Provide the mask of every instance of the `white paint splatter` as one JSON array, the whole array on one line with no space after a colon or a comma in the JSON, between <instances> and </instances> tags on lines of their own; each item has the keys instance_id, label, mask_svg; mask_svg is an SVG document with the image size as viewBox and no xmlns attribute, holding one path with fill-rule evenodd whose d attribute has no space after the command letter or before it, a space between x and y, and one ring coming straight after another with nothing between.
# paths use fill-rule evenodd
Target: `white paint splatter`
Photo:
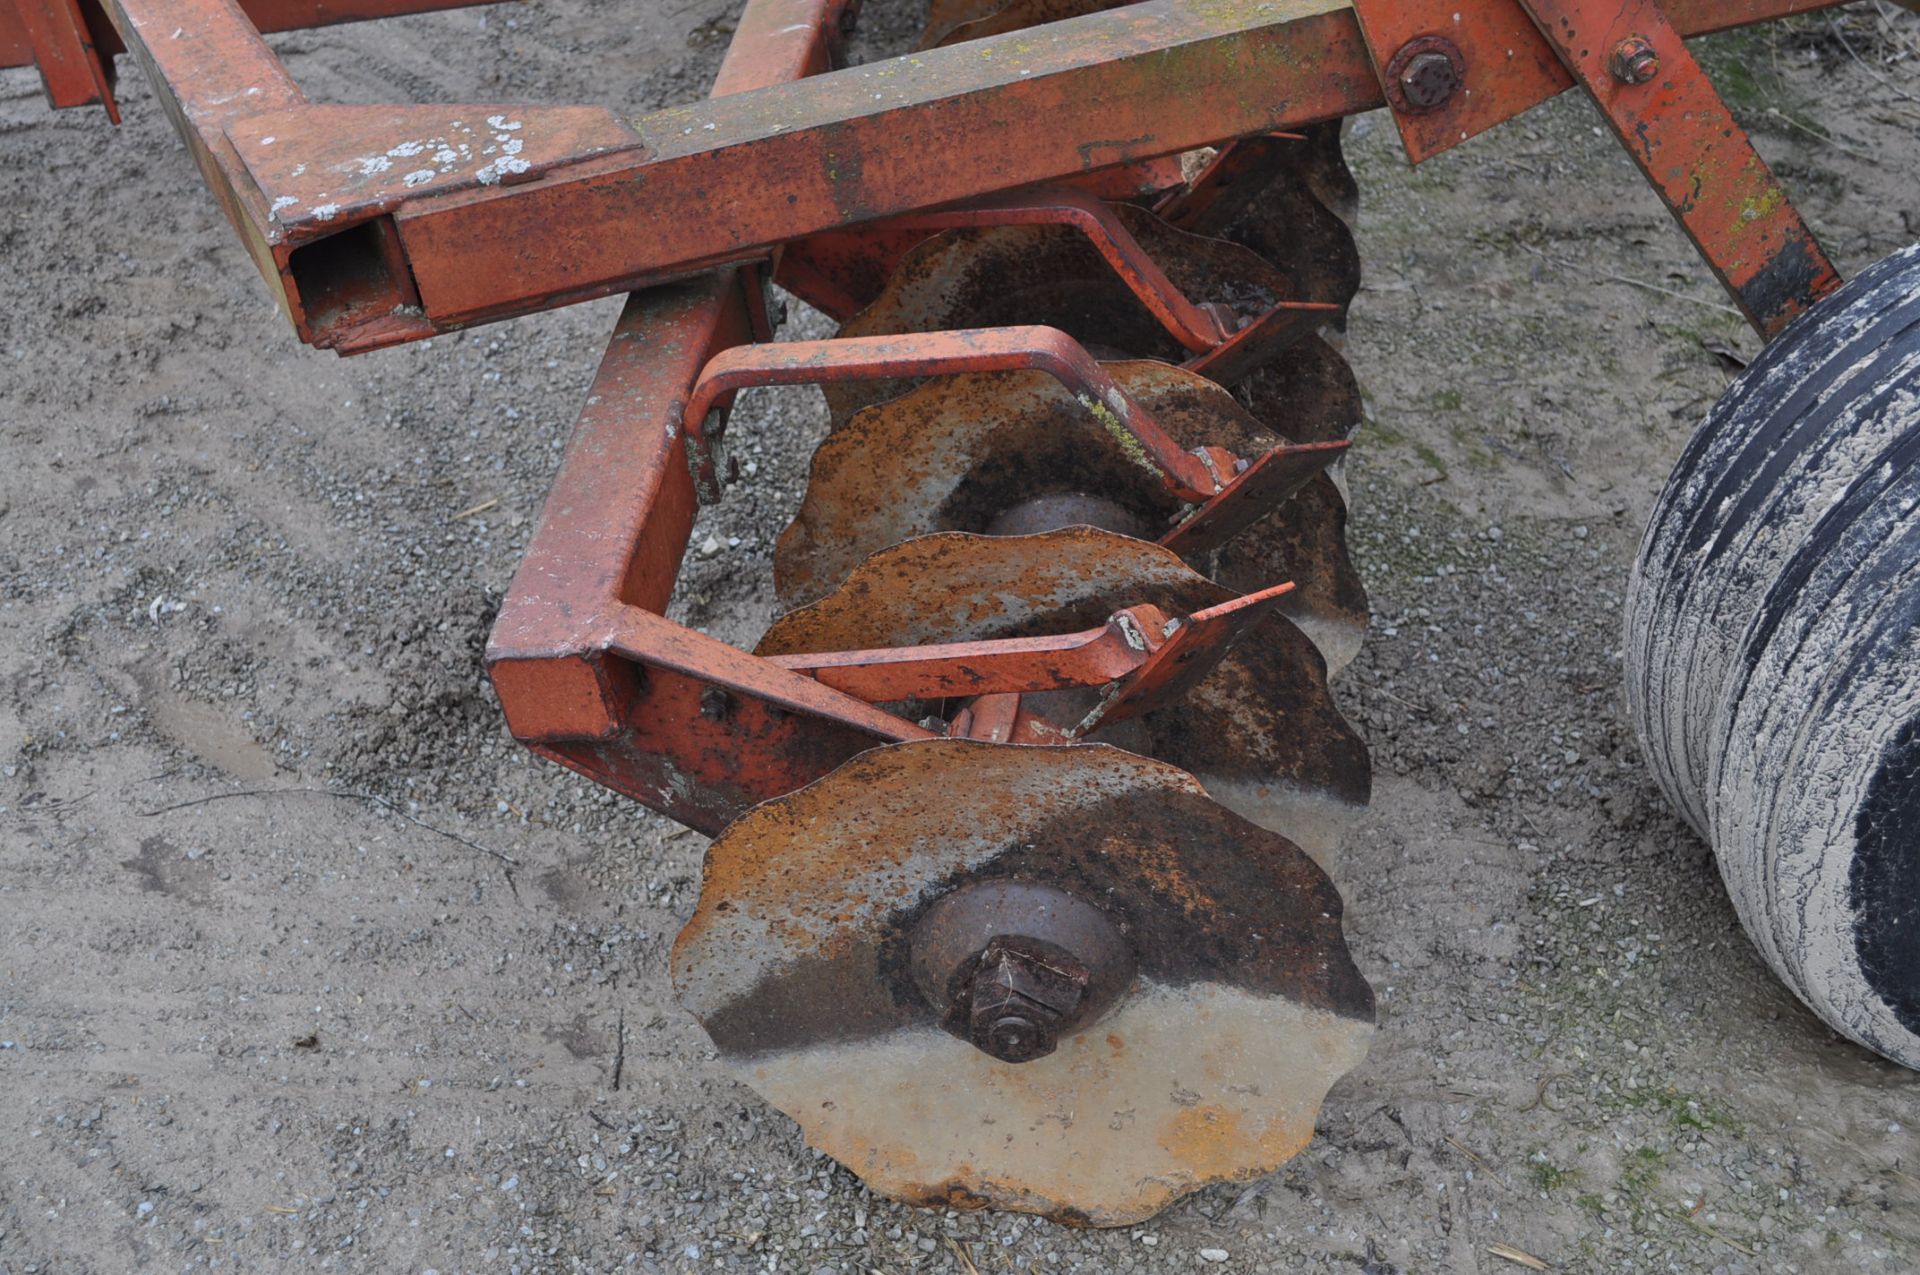
<instances>
[{"instance_id":1,"label":"white paint splatter","mask_svg":"<svg viewBox=\"0 0 1920 1275\"><path fill-rule=\"evenodd\" d=\"M507 175L515 175L528 171L531 166L528 162L512 156L504 156L478 170L475 175L480 182L487 185L497 184Z\"/></svg>"}]
</instances>

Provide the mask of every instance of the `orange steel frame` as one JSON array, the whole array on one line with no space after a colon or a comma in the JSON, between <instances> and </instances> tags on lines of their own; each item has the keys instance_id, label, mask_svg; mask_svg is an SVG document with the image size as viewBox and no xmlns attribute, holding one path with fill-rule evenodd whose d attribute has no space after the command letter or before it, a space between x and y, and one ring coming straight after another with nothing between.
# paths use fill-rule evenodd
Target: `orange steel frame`
<instances>
[{"instance_id":1,"label":"orange steel frame","mask_svg":"<svg viewBox=\"0 0 1920 1275\"><path fill-rule=\"evenodd\" d=\"M749 806L799 788L871 745L949 732L1038 743L1072 738L1020 713L1023 692L1105 685L1104 720L1171 704L1286 587L1183 618L1134 605L1092 631L1050 638L761 659L664 618L700 503L716 499L728 476L720 446L731 397L747 385L1021 367L1050 370L1131 437L1167 488L1195 510L1162 541L1185 552L1220 540L1259 517L1338 455L1338 448L1277 448L1262 457L1180 452L1065 334L1037 328L769 346L768 277L831 296L837 247L907 243L942 226L1045 220L1082 228L1201 369L1228 373L1256 342L1281 341L1327 306L1299 297L1246 325L1182 298L1090 196L1134 197L1178 183L1173 156L1201 146L1270 145L1277 134L1390 104L1415 162L1581 83L1756 327L1771 335L1839 280L1685 48L1684 37L1828 6L1832 0L1150 0L988 42L835 70L859 0L749 0L709 100L627 121L602 108L482 105L326 106L305 99L260 32L450 6L452 0L0 0L0 65L38 64L54 105L113 104L113 55L123 48L143 66L285 313L308 342L349 354L618 291L630 294L490 643L487 664L514 734L537 751L702 831L715 832ZM1445 101L1414 104L1394 84L1410 47L1445 50L1461 81ZM953 726L909 722L885 703L978 696ZM1626 41L1655 73L1632 79L1616 69Z\"/></svg>"}]
</instances>

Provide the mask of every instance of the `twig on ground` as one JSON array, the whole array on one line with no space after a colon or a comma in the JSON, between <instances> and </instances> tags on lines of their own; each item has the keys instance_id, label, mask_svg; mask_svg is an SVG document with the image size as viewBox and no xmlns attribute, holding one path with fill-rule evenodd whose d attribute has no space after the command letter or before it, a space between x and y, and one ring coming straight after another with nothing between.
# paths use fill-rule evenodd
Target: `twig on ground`
<instances>
[{"instance_id":1,"label":"twig on ground","mask_svg":"<svg viewBox=\"0 0 1920 1275\"><path fill-rule=\"evenodd\" d=\"M1500 1243L1487 1244L1486 1251L1490 1254L1512 1263L1537 1271L1550 1271L1552 1267L1542 1259L1512 1246Z\"/></svg>"},{"instance_id":2,"label":"twig on ground","mask_svg":"<svg viewBox=\"0 0 1920 1275\"><path fill-rule=\"evenodd\" d=\"M1737 309L1719 303L1710 301L1643 280L1604 271L1589 271L1579 264L1550 254L1526 244L1520 244L1522 248L1560 267L1637 287L1740 318L1744 318Z\"/></svg>"},{"instance_id":3,"label":"twig on ground","mask_svg":"<svg viewBox=\"0 0 1920 1275\"><path fill-rule=\"evenodd\" d=\"M231 799L291 795L310 795L358 801L378 805L400 818L428 831L511 865L518 866L520 861L511 856L429 823L408 813L390 801L376 794L311 787L241 790L214 794L136 813L144 817L153 817L184 809Z\"/></svg>"},{"instance_id":4,"label":"twig on ground","mask_svg":"<svg viewBox=\"0 0 1920 1275\"><path fill-rule=\"evenodd\" d=\"M1839 23L1830 15L1828 19L1829 26L1838 41L1854 61L1873 79L1905 100L1920 103L1920 97L1905 90L1872 68L1860 55L1846 37Z\"/></svg>"}]
</instances>

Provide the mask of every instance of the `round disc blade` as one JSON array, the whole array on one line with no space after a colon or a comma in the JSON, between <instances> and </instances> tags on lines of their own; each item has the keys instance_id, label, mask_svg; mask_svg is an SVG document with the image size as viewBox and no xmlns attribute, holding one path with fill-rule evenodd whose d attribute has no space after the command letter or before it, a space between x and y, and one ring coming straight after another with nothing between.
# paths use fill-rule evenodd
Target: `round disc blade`
<instances>
[{"instance_id":1,"label":"round disc blade","mask_svg":"<svg viewBox=\"0 0 1920 1275\"><path fill-rule=\"evenodd\" d=\"M997 519L1037 499L1077 493L1102 498L1116 516L1101 523L1146 539L1157 538L1182 508L1118 439L1099 428L1070 393L1042 372L935 378L893 401L866 408L821 443L814 456L802 507L775 547L775 584L784 607L813 603L835 587L865 558L911 537L942 531L999 530ZM1365 594L1344 544L1345 503L1332 477L1322 476L1218 553L1239 593L1293 579L1298 587L1281 607L1309 633L1337 672L1357 649L1368 615ZM1169 364L1140 360L1106 365L1111 377L1183 447L1219 446L1249 457L1281 441L1219 385ZM1284 424L1292 441L1315 442L1345 437L1359 417L1359 394L1343 361L1316 338L1309 338L1281 367L1263 371L1248 386L1259 412Z\"/></svg>"},{"instance_id":2,"label":"round disc blade","mask_svg":"<svg viewBox=\"0 0 1920 1275\"><path fill-rule=\"evenodd\" d=\"M1043 225L954 229L931 237L903 257L879 298L840 329L845 337L1033 324L1059 327L1101 357L1135 357L1179 363L1189 356L1129 290L1083 234L1071 227ZM1307 299L1286 275L1246 247L1173 229L1151 213L1129 204L1111 206L1141 247L1192 302L1219 302L1248 317L1283 299ZM825 388L831 416L836 425L861 407L904 394L910 381L842 382Z\"/></svg>"},{"instance_id":3,"label":"round disc blade","mask_svg":"<svg viewBox=\"0 0 1920 1275\"><path fill-rule=\"evenodd\" d=\"M676 997L702 1022L731 1072L800 1123L808 1139L886 1195L918 1203L1023 1210L1085 1225L1128 1225L1207 1183L1268 1173L1307 1144L1327 1088L1362 1059L1373 1029L1373 997L1341 938L1341 901L1326 877L1298 848L1218 807L1178 769L1099 745L1035 748L944 740L881 747L859 756L810 787L752 809L710 846L700 903L673 948ZM1102 1014L1033 1062L1003 1063L950 1034L913 977L920 923L943 896L984 884L1063 891L1125 938L1132 978Z\"/></svg>"},{"instance_id":4,"label":"round disc blade","mask_svg":"<svg viewBox=\"0 0 1920 1275\"><path fill-rule=\"evenodd\" d=\"M1123 607L1146 603L1178 616L1228 601L1238 595L1198 574L1167 549L1085 526L1035 535L994 537L951 533L916 538L877 553L822 600L778 619L757 648L762 656L1064 634L1094 628ZM1179 702L1093 736L1175 765L1195 775L1215 798L1250 820L1281 833L1318 856L1327 856L1370 797L1370 763L1365 745L1341 715L1329 694L1324 663L1310 641L1288 619L1275 615L1257 624L1201 683ZM1090 708L1097 691L1031 698L1044 717L1058 704L1057 725L1070 726Z\"/></svg>"}]
</instances>

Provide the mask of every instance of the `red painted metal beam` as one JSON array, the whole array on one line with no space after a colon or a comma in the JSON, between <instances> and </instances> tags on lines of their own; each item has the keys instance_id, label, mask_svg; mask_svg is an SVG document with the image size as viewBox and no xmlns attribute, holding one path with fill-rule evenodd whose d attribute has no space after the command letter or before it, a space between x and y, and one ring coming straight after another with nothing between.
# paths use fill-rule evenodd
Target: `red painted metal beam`
<instances>
[{"instance_id":1,"label":"red painted metal beam","mask_svg":"<svg viewBox=\"0 0 1920 1275\"><path fill-rule=\"evenodd\" d=\"M256 100L234 67L272 57L233 0L107 0L123 36L178 98L199 152L221 160L214 184L247 214L238 223L305 339L350 352L765 257L792 239L1371 109L1383 100L1354 12L1343 0L1152 0L995 39L770 85L628 121L584 108L329 108ZM786 39L818 70L822 39L767 31L764 57ZM1740 11L1752 17L1807 7L1804 0L1749 0ZM431 141L451 158L419 167L393 162ZM1703 27L1726 24L1728 15L1698 4L1682 12ZM185 59L161 40L212 55ZM954 145L951 139L983 137L995 146ZM739 83L760 83L745 61Z\"/></svg>"}]
</instances>

